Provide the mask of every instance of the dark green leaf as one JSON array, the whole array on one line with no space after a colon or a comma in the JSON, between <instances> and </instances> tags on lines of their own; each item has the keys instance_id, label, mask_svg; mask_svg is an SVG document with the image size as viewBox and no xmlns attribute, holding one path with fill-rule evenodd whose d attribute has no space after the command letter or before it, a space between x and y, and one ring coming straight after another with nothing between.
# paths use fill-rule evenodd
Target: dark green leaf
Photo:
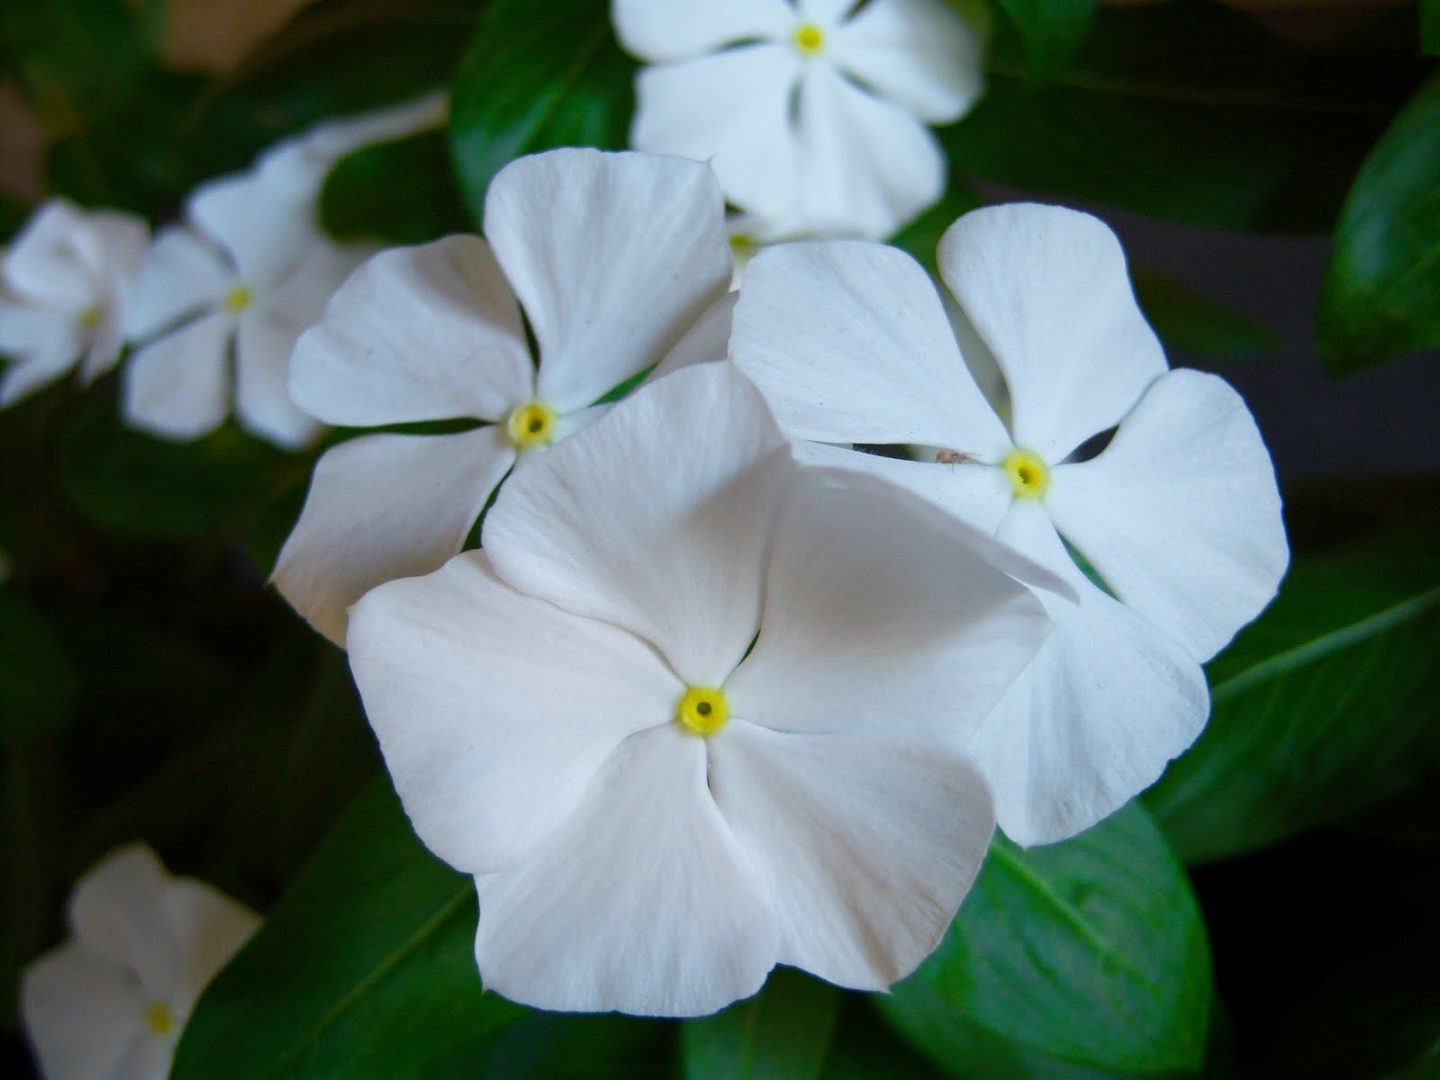
<instances>
[{"instance_id":1,"label":"dark green leaf","mask_svg":"<svg viewBox=\"0 0 1440 1080\"><path fill-rule=\"evenodd\" d=\"M666 1021L614 1015L584 1015L529 1012L496 1034L478 1041L479 1045L462 1049L427 1070L426 1079L452 1077L456 1080L491 1077L507 1080L623 1080L655 1080L674 1077L674 1025Z\"/></svg>"},{"instance_id":2,"label":"dark green leaf","mask_svg":"<svg viewBox=\"0 0 1440 1080\"><path fill-rule=\"evenodd\" d=\"M333 236L345 240L376 240L392 244L423 243L451 233L469 231L471 226L454 177L445 134L437 131L361 148L339 161L326 178L321 197L321 214L324 226Z\"/></svg>"},{"instance_id":3,"label":"dark green leaf","mask_svg":"<svg viewBox=\"0 0 1440 1080\"><path fill-rule=\"evenodd\" d=\"M836 1018L840 995L836 988L793 969L776 968L759 994L710 1017L684 1022L681 1035L686 1076L691 1080L746 1080L763 1077L767 1080L816 1080L821 1075Z\"/></svg>"},{"instance_id":4,"label":"dark green leaf","mask_svg":"<svg viewBox=\"0 0 1440 1080\"><path fill-rule=\"evenodd\" d=\"M1257 320L1190 289L1176 280L1155 271L1137 270L1132 275L1137 299L1147 319L1168 349L1192 355L1213 358L1245 357L1273 353L1280 348L1279 339L1270 329Z\"/></svg>"},{"instance_id":5,"label":"dark green leaf","mask_svg":"<svg viewBox=\"0 0 1440 1080\"><path fill-rule=\"evenodd\" d=\"M184 1033L172 1076L220 1080L224 1078L374 1076L399 1078L430 1076L427 1065L522 1015L524 1010L482 990L472 950L477 914L473 882L438 863L416 840L386 777L381 777L347 811L265 922L262 930L204 993Z\"/></svg>"},{"instance_id":6,"label":"dark green leaf","mask_svg":"<svg viewBox=\"0 0 1440 1080\"><path fill-rule=\"evenodd\" d=\"M1440 56L1440 0L1420 0L1419 12L1421 31L1422 50L1428 54Z\"/></svg>"},{"instance_id":7,"label":"dark green leaf","mask_svg":"<svg viewBox=\"0 0 1440 1080\"><path fill-rule=\"evenodd\" d=\"M74 699L77 686L76 674L58 638L44 619L7 588L0 586L0 744L15 742L59 729L64 726Z\"/></svg>"},{"instance_id":8,"label":"dark green leaf","mask_svg":"<svg viewBox=\"0 0 1440 1080\"><path fill-rule=\"evenodd\" d=\"M1434 76L1398 116L1367 159L1347 199L1335 232L1335 245L1322 287L1316 322L1317 346L1330 372L1341 375L1375 364L1398 354L1440 346L1440 75Z\"/></svg>"},{"instance_id":9,"label":"dark green leaf","mask_svg":"<svg viewBox=\"0 0 1440 1080\"><path fill-rule=\"evenodd\" d=\"M940 202L913 221L893 237L890 242L908 252L933 274L938 272L936 258L938 245L945 231L962 215L982 205L981 198L970 185L957 177L952 177L946 191Z\"/></svg>"},{"instance_id":10,"label":"dark green leaf","mask_svg":"<svg viewBox=\"0 0 1440 1080\"><path fill-rule=\"evenodd\" d=\"M1093 26L1098 5L1097 0L996 0L1015 24L1024 41L1029 73L1034 80L1045 80L1054 75L1084 44Z\"/></svg>"},{"instance_id":11,"label":"dark green leaf","mask_svg":"<svg viewBox=\"0 0 1440 1080\"><path fill-rule=\"evenodd\" d=\"M452 88L451 147L465 200L476 222L483 220L484 197L491 179L506 163L521 155L561 146L625 147L633 100L634 64L621 53L611 30L608 5L588 0L555 0L539 5L526 0L492 0Z\"/></svg>"},{"instance_id":12,"label":"dark green leaf","mask_svg":"<svg viewBox=\"0 0 1440 1080\"><path fill-rule=\"evenodd\" d=\"M979 879L937 952L878 1005L884 1014L918 1047L949 1069L963 1070L950 1018L1008 1044L1015 1061L1039 1061L1032 1052L1097 1069L1121 1072L1158 1072L1198 1068L1204 1052L1211 995L1210 961L1205 929L1185 874L1158 830L1138 804L1132 804L1085 833L1064 843L1023 851L998 836Z\"/></svg>"},{"instance_id":13,"label":"dark green leaf","mask_svg":"<svg viewBox=\"0 0 1440 1080\"><path fill-rule=\"evenodd\" d=\"M841 998L835 1033L822 1075L823 1080L869 1080L881 1075L888 1080L929 1080L936 1075L934 1068L894 1031L876 1012L871 995L845 994Z\"/></svg>"},{"instance_id":14,"label":"dark green leaf","mask_svg":"<svg viewBox=\"0 0 1440 1080\"><path fill-rule=\"evenodd\" d=\"M1195 745L1172 765L1145 799L1186 861L1214 859L1259 847L1321 822L1335 820L1402 791L1440 764L1440 573L1433 529L1343 553L1297 559L1274 604L1207 668L1214 706L1207 728Z\"/></svg>"}]
</instances>

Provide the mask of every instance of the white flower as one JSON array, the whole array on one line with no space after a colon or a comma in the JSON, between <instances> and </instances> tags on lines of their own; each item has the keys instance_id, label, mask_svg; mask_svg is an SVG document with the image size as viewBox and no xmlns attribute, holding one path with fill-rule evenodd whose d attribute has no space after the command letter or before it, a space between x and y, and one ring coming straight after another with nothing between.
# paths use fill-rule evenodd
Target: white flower
<instances>
[{"instance_id":1,"label":"white flower","mask_svg":"<svg viewBox=\"0 0 1440 1080\"><path fill-rule=\"evenodd\" d=\"M54 1080L164 1080L188 1017L202 990L254 932L260 920L253 912L203 883L189 878L171 878L149 847L133 843L108 855L78 882L69 902L69 920L75 937L35 961L24 973L21 988L21 1013L43 1073Z\"/></svg>"},{"instance_id":2,"label":"white flower","mask_svg":"<svg viewBox=\"0 0 1440 1080\"><path fill-rule=\"evenodd\" d=\"M390 772L417 833L437 855L476 878L481 912L475 951L485 986L539 1008L687 1016L708 1013L757 990L776 961L846 986L877 991L909 973L938 942L985 855L993 823L984 782L936 730L976 723L1032 654L1049 625L1038 602L1004 571L1034 578L1035 567L897 487L851 472L797 467L759 394L730 364L713 363L677 371L641 389L589 429L518 472L485 522L482 549L460 555L432 575L380 585L354 607L348 641L351 665ZM938 579L925 570L938 559L950 572Z\"/></svg>"},{"instance_id":3,"label":"white flower","mask_svg":"<svg viewBox=\"0 0 1440 1080\"><path fill-rule=\"evenodd\" d=\"M85 211L57 197L46 203L30 220L7 252L0 254L0 353L13 360L0 379L0 408L62 377L79 363L80 377L86 384L114 368L123 346L121 326L126 294L144 256L149 240L148 226L136 216L118 211Z\"/></svg>"},{"instance_id":4,"label":"white flower","mask_svg":"<svg viewBox=\"0 0 1440 1080\"><path fill-rule=\"evenodd\" d=\"M334 641L344 640L346 608L379 582L435 570L460 550L490 495L513 466L519 476L547 447L598 417L597 398L659 362L711 303L724 296L731 271L720 193L708 168L682 159L561 149L514 162L495 177L486 196L485 240L469 235L382 253L361 267L332 300L320 325L303 337L295 350L291 386L296 402L327 422L358 427L456 419L487 424L451 434L372 434L343 443L320 458L301 518L279 557L274 582L297 610ZM527 343L527 324L539 349L535 360Z\"/></svg>"},{"instance_id":5,"label":"white flower","mask_svg":"<svg viewBox=\"0 0 1440 1080\"><path fill-rule=\"evenodd\" d=\"M1080 595L1079 606L1045 598L1059 626L970 746L994 786L1000 826L1021 844L1055 841L1088 827L1145 788L1200 732L1209 708L1200 666L1271 600L1289 559L1272 465L1254 422L1240 397L1219 377L1188 370L1168 371L1162 348L1135 304L1119 243L1103 223L1078 211L1024 204L981 209L957 220L941 242L938 264L959 306L951 324L931 282L913 260L897 250L863 243L806 244L768 250L752 261L735 311L731 356L760 386L789 435L821 444L917 444L927 448L922 461L893 460L815 444L808 455L882 474L1025 551L1070 580ZM1090 583L1066 550L1067 543L1089 562L1115 598ZM978 389L965 361L1003 394L996 412ZM1115 436L1093 457L1086 443L1113 430Z\"/></svg>"},{"instance_id":6,"label":"white flower","mask_svg":"<svg viewBox=\"0 0 1440 1080\"><path fill-rule=\"evenodd\" d=\"M631 140L636 149L681 155L712 163L727 198L741 209L767 218L783 233L831 233L886 237L940 198L946 183L944 154L926 124L951 124L969 109L981 91L981 42L959 15L940 0L810 0L738 0L612 0L612 15L621 41L630 52L653 65L640 70Z\"/></svg>"}]
</instances>

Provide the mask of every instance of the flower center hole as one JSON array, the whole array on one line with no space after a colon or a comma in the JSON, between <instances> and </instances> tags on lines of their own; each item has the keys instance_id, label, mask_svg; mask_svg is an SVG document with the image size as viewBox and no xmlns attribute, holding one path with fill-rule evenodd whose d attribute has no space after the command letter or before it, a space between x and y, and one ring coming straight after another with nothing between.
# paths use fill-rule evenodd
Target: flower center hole
<instances>
[{"instance_id":1,"label":"flower center hole","mask_svg":"<svg viewBox=\"0 0 1440 1080\"><path fill-rule=\"evenodd\" d=\"M1016 448L1003 460L1002 465L1011 482L1013 495L1017 498L1038 498L1044 495L1049 486L1050 478L1049 469L1043 459L1033 452Z\"/></svg>"},{"instance_id":2,"label":"flower center hole","mask_svg":"<svg viewBox=\"0 0 1440 1080\"><path fill-rule=\"evenodd\" d=\"M518 406L512 413L507 423L507 431L516 448L527 449L547 445L553 441L557 416L555 410L542 401L534 400Z\"/></svg>"},{"instance_id":3,"label":"flower center hole","mask_svg":"<svg viewBox=\"0 0 1440 1080\"><path fill-rule=\"evenodd\" d=\"M722 689L708 687L691 687L677 705L676 720L684 728L695 735L708 736L718 732L728 720L728 703Z\"/></svg>"}]
</instances>

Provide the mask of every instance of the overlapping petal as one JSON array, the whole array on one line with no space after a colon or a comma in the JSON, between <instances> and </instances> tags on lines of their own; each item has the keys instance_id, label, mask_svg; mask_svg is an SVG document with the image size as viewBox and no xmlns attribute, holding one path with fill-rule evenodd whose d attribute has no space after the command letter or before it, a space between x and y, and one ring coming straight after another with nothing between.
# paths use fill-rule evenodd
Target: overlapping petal
<instances>
[{"instance_id":1,"label":"overlapping petal","mask_svg":"<svg viewBox=\"0 0 1440 1080\"><path fill-rule=\"evenodd\" d=\"M627 50L650 61L679 60L726 45L757 38L784 39L797 22L796 11L784 0L728 0L724 3L715 3L711 0L612 0L612 16L618 36Z\"/></svg>"},{"instance_id":2,"label":"overlapping petal","mask_svg":"<svg viewBox=\"0 0 1440 1080\"><path fill-rule=\"evenodd\" d=\"M300 329L269 310L259 306L243 313L237 325L235 352L235 413L242 426L277 446L292 449L304 446L319 432L320 426L316 420L295 405L289 396L288 385L289 359Z\"/></svg>"},{"instance_id":3,"label":"overlapping petal","mask_svg":"<svg viewBox=\"0 0 1440 1080\"><path fill-rule=\"evenodd\" d=\"M50 199L28 222L15 238L4 256L4 279L10 289L30 302L81 310L96 301L99 284L97 267L83 259L77 247L77 237L88 229L86 213L66 199Z\"/></svg>"},{"instance_id":4,"label":"overlapping petal","mask_svg":"<svg viewBox=\"0 0 1440 1080\"><path fill-rule=\"evenodd\" d=\"M114 962L78 941L69 942L45 955L25 970L20 989L21 1011L37 1057L53 1077L111 1077L144 1036L143 1016L150 1002L138 981Z\"/></svg>"},{"instance_id":5,"label":"overlapping petal","mask_svg":"<svg viewBox=\"0 0 1440 1080\"><path fill-rule=\"evenodd\" d=\"M184 1023L201 992L259 927L260 919L253 911L203 882L188 878L169 880L164 893L164 911L177 952L178 960L169 1002L179 1025Z\"/></svg>"},{"instance_id":6,"label":"overlapping petal","mask_svg":"<svg viewBox=\"0 0 1440 1080\"><path fill-rule=\"evenodd\" d=\"M179 964L178 946L171 933L165 905L169 876L153 851L141 844L130 844L111 854L79 881L70 899L69 916L78 941L114 962L135 971L145 992L156 998L166 998L176 983Z\"/></svg>"},{"instance_id":7,"label":"overlapping petal","mask_svg":"<svg viewBox=\"0 0 1440 1080\"><path fill-rule=\"evenodd\" d=\"M983 42L954 9L936 0L869 0L847 21L835 29L830 47L834 61L842 70L927 123L939 125L954 122L967 112L983 90Z\"/></svg>"},{"instance_id":8,"label":"overlapping petal","mask_svg":"<svg viewBox=\"0 0 1440 1080\"><path fill-rule=\"evenodd\" d=\"M128 424L165 438L185 440L196 438L217 428L225 419L230 399L230 379L228 353L234 319L226 313L218 312L198 317L186 325L139 349L126 365L121 407Z\"/></svg>"},{"instance_id":9,"label":"overlapping petal","mask_svg":"<svg viewBox=\"0 0 1440 1080\"><path fill-rule=\"evenodd\" d=\"M85 347L84 334L73 312L65 308L41 307L12 302L0 296L0 354L11 359L0 370L0 408L13 403L65 374Z\"/></svg>"},{"instance_id":10,"label":"overlapping petal","mask_svg":"<svg viewBox=\"0 0 1440 1080\"><path fill-rule=\"evenodd\" d=\"M131 340L144 341L180 319L220 307L231 289L237 284L233 270L218 251L185 228L174 225L160 231L144 262L126 305L125 330Z\"/></svg>"},{"instance_id":11,"label":"overlapping petal","mask_svg":"<svg viewBox=\"0 0 1440 1080\"><path fill-rule=\"evenodd\" d=\"M195 189L187 203L187 216L204 234L221 245L232 259L240 277L252 287L267 285L288 270L321 235L312 209L323 171L307 160L300 145L287 143L275 149L250 170L212 180Z\"/></svg>"}]
</instances>

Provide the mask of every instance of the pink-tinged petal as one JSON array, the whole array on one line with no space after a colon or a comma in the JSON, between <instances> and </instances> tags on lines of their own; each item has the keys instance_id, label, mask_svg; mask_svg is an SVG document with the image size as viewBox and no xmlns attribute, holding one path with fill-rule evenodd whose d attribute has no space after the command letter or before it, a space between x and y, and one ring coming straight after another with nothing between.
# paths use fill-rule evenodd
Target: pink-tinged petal
<instances>
[{"instance_id":1,"label":"pink-tinged petal","mask_svg":"<svg viewBox=\"0 0 1440 1080\"><path fill-rule=\"evenodd\" d=\"M485 234L523 307L539 346L538 395L562 412L587 406L627 379L655 365L728 287L731 257L723 223L723 199L710 168L697 162L639 154L565 148L516 160L495 176L486 196Z\"/></svg>"},{"instance_id":2,"label":"pink-tinged petal","mask_svg":"<svg viewBox=\"0 0 1440 1080\"><path fill-rule=\"evenodd\" d=\"M1162 347L1137 306L1119 241L1105 224L1089 214L1054 206L1020 203L982 208L966 214L946 231L939 248L940 271L966 318L997 360L1008 386L1015 443L1056 464L1087 439L1114 426L1167 366Z\"/></svg>"},{"instance_id":3,"label":"pink-tinged petal","mask_svg":"<svg viewBox=\"0 0 1440 1080\"><path fill-rule=\"evenodd\" d=\"M272 579L283 596L319 631L338 644L346 639L346 609L372 588L390 580L433 572L461 550L488 497L515 461L513 448L501 429L488 427L458 434L427 436L380 434L359 437L328 450L318 461L302 514L280 553Z\"/></svg>"},{"instance_id":4,"label":"pink-tinged petal","mask_svg":"<svg viewBox=\"0 0 1440 1080\"><path fill-rule=\"evenodd\" d=\"M126 365L122 390L122 408L127 424L162 438L185 441L205 435L222 424L228 410L230 398L228 351L235 322L226 312L204 315L139 349Z\"/></svg>"},{"instance_id":5,"label":"pink-tinged petal","mask_svg":"<svg viewBox=\"0 0 1440 1080\"><path fill-rule=\"evenodd\" d=\"M110 1077L136 1044L148 1036L145 1024L146 1010L152 1002L134 975L118 963L79 942L71 941L41 956L25 970L20 987L21 1016L44 1076L56 1078L93 1078Z\"/></svg>"},{"instance_id":6,"label":"pink-tinged petal","mask_svg":"<svg viewBox=\"0 0 1440 1080\"><path fill-rule=\"evenodd\" d=\"M759 386L786 432L796 438L835 443L901 444L921 443L947 447L992 461L1009 447L1008 436L965 368L939 296L921 266L900 250L860 241L801 242L767 249L752 259L735 309L730 358Z\"/></svg>"},{"instance_id":7,"label":"pink-tinged petal","mask_svg":"<svg viewBox=\"0 0 1440 1080\"><path fill-rule=\"evenodd\" d=\"M286 449L299 449L314 439L321 429L320 423L293 403L288 390L289 359L300 330L267 309L257 307L245 311L237 325L235 414L243 427L276 446Z\"/></svg>"},{"instance_id":8,"label":"pink-tinged petal","mask_svg":"<svg viewBox=\"0 0 1440 1080\"><path fill-rule=\"evenodd\" d=\"M206 883L187 878L169 881L163 898L164 909L179 956L178 970L168 1004L178 1027L186 1021L201 992L258 929L261 920L254 912Z\"/></svg>"},{"instance_id":9,"label":"pink-tinged petal","mask_svg":"<svg viewBox=\"0 0 1440 1080\"><path fill-rule=\"evenodd\" d=\"M522 461L484 522L483 544L500 576L522 591L581 614L623 626L647 640L668 659L680 677L693 685L718 685L742 657L758 627L765 554L777 508L792 466L783 438L755 389L728 364L704 364L686 368L638 390L585 432Z\"/></svg>"},{"instance_id":10,"label":"pink-tinged petal","mask_svg":"<svg viewBox=\"0 0 1440 1080\"><path fill-rule=\"evenodd\" d=\"M983 89L983 42L957 11L939 0L870 0L853 18L835 30L829 53L837 67L928 124L947 124L956 121L970 109Z\"/></svg>"},{"instance_id":11,"label":"pink-tinged petal","mask_svg":"<svg viewBox=\"0 0 1440 1080\"><path fill-rule=\"evenodd\" d=\"M765 878L780 928L779 960L851 989L881 991L912 972L939 943L980 869L995 826L987 784L966 759L932 741L881 730L804 734L776 732L736 718L712 739L711 789L727 825Z\"/></svg>"},{"instance_id":12,"label":"pink-tinged petal","mask_svg":"<svg viewBox=\"0 0 1440 1080\"><path fill-rule=\"evenodd\" d=\"M783 0L728 0L724 3L715 3L711 0L612 0L612 17L618 37L627 51L647 61L666 61L683 59L739 42L757 38L785 39L796 23L795 11Z\"/></svg>"},{"instance_id":13,"label":"pink-tinged petal","mask_svg":"<svg viewBox=\"0 0 1440 1080\"><path fill-rule=\"evenodd\" d=\"M134 971L151 1000L167 1000L175 987L181 958L165 912L165 893L171 879L153 851L141 843L125 845L104 858L77 883L69 903L69 918L78 940L92 950Z\"/></svg>"},{"instance_id":14,"label":"pink-tinged petal","mask_svg":"<svg viewBox=\"0 0 1440 1080\"><path fill-rule=\"evenodd\" d=\"M1091 461L1055 468L1045 502L1060 532L1090 561L1118 597L1182 644L1202 663L1216 653L1273 599L1289 556L1272 462L1253 419L1241 398L1222 378L1183 369L1160 377L1125 419L1107 448Z\"/></svg>"},{"instance_id":15,"label":"pink-tinged petal","mask_svg":"<svg viewBox=\"0 0 1440 1080\"><path fill-rule=\"evenodd\" d=\"M519 866L478 881L481 911L475 951L485 986L521 1004L557 1011L620 1011L639 1015L694 1016L711 1013L758 990L777 957L777 924L764 885L720 813L706 785L706 742L671 723L634 735L611 754L566 822Z\"/></svg>"},{"instance_id":16,"label":"pink-tinged petal","mask_svg":"<svg viewBox=\"0 0 1440 1080\"><path fill-rule=\"evenodd\" d=\"M239 283L232 266L210 245L185 228L173 226L161 230L145 259L126 301L124 323L126 336L132 341L144 341L184 318L220 308Z\"/></svg>"},{"instance_id":17,"label":"pink-tinged petal","mask_svg":"<svg viewBox=\"0 0 1440 1080\"><path fill-rule=\"evenodd\" d=\"M79 251L79 237L88 230L86 212L64 198L52 198L35 213L13 240L3 257L3 278L8 288L25 300L49 306L59 306L81 311L97 301L101 288L95 270Z\"/></svg>"},{"instance_id":18,"label":"pink-tinged petal","mask_svg":"<svg viewBox=\"0 0 1440 1080\"><path fill-rule=\"evenodd\" d=\"M563 611L546 602L518 593L494 576L484 552L468 552L426 577L392 582L370 592L353 610L347 642L351 665L390 772L416 830L432 851L462 871L478 874L504 870L525 859L570 818L605 760L631 733L670 722L684 687L653 651L625 630Z\"/></svg>"},{"instance_id":19,"label":"pink-tinged petal","mask_svg":"<svg viewBox=\"0 0 1440 1080\"><path fill-rule=\"evenodd\" d=\"M532 396L534 374L516 301L488 245L477 236L453 236L425 245L384 251L363 264L334 294L320 323L300 338L292 359L291 393L298 406L330 424L363 426L464 417L503 422L511 409Z\"/></svg>"}]
</instances>

